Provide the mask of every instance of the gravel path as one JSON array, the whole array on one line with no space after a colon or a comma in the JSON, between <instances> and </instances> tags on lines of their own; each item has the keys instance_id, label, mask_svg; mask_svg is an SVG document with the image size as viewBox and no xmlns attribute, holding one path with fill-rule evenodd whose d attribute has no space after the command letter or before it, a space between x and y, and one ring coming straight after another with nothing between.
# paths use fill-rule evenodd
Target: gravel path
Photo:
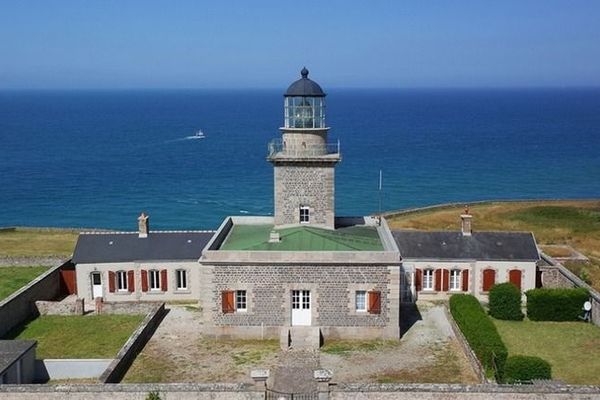
<instances>
[{"instance_id":1,"label":"gravel path","mask_svg":"<svg viewBox=\"0 0 600 400\"><path fill-rule=\"evenodd\" d=\"M476 378L453 333L442 306L429 303L419 303L419 309L412 316L409 309L403 309L406 320L405 332L400 342L386 341L366 350L357 349L339 354L331 354L324 351L279 351L278 341L251 341L217 340L203 335L201 311L185 306L173 306L126 376L125 382L252 382L249 376L252 369L270 369L269 387L280 392L311 392L317 388L312 374L315 369L329 369L334 373L333 382L347 383L358 382L367 383L385 380L403 382L428 382L433 379L449 382L476 383Z\"/></svg>"}]
</instances>

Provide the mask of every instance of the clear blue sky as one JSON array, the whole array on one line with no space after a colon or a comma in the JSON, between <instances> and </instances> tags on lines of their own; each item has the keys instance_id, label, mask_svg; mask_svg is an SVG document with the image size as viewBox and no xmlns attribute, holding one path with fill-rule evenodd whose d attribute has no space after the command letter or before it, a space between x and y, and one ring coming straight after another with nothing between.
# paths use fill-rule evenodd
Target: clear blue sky
<instances>
[{"instance_id":1,"label":"clear blue sky","mask_svg":"<svg viewBox=\"0 0 600 400\"><path fill-rule=\"evenodd\" d=\"M0 88L210 88L283 87L296 77L304 64L311 70L311 77L331 87L455 87L600 86L600 1L511 0L435 1L349 1L282 1L131 1L119 0L85 1L8 0L0 2Z\"/></svg>"}]
</instances>

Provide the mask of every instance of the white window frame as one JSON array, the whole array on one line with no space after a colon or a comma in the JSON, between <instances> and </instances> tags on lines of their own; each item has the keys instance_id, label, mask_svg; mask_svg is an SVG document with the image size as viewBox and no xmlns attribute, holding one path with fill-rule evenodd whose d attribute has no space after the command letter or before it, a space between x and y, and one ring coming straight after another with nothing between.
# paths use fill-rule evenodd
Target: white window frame
<instances>
[{"instance_id":1,"label":"white window frame","mask_svg":"<svg viewBox=\"0 0 600 400\"><path fill-rule=\"evenodd\" d=\"M128 292L128 278L127 271L119 270L121 271L117 271L115 275L117 291L120 292Z\"/></svg>"},{"instance_id":2,"label":"white window frame","mask_svg":"<svg viewBox=\"0 0 600 400\"><path fill-rule=\"evenodd\" d=\"M433 291L435 286L433 285L435 284L434 279L434 269L432 268L428 268L423 270L422 283L422 290L424 290Z\"/></svg>"},{"instance_id":3,"label":"white window frame","mask_svg":"<svg viewBox=\"0 0 600 400\"><path fill-rule=\"evenodd\" d=\"M238 312L245 312L248 310L247 305L247 290L236 290L235 293L235 311Z\"/></svg>"},{"instance_id":4,"label":"white window frame","mask_svg":"<svg viewBox=\"0 0 600 400\"><path fill-rule=\"evenodd\" d=\"M310 208L307 206L301 206L299 210L299 222L302 224L306 224L310 223Z\"/></svg>"},{"instance_id":5,"label":"white window frame","mask_svg":"<svg viewBox=\"0 0 600 400\"><path fill-rule=\"evenodd\" d=\"M449 283L449 290L452 291L460 291L462 290L461 285L461 281L462 271L459 269L452 269L450 270Z\"/></svg>"},{"instance_id":6,"label":"white window frame","mask_svg":"<svg viewBox=\"0 0 600 400\"><path fill-rule=\"evenodd\" d=\"M187 290L189 289L188 284L188 271L185 269L178 269L174 272L176 272L176 290L182 291Z\"/></svg>"},{"instance_id":7,"label":"white window frame","mask_svg":"<svg viewBox=\"0 0 600 400\"><path fill-rule=\"evenodd\" d=\"M148 278L149 290L152 291L161 291L161 277L160 270L156 269L152 269L148 271ZM154 277L152 276L155 275Z\"/></svg>"},{"instance_id":8,"label":"white window frame","mask_svg":"<svg viewBox=\"0 0 600 400\"><path fill-rule=\"evenodd\" d=\"M357 290L355 293L355 311L358 312L367 312L368 294L369 293L365 290ZM362 301L358 300L362 297Z\"/></svg>"}]
</instances>

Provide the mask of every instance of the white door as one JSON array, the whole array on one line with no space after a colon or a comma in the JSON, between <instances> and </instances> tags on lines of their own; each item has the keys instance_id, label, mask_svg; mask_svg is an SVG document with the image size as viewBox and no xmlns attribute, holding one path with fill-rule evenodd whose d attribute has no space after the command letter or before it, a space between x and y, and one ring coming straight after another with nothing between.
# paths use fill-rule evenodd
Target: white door
<instances>
[{"instance_id":1,"label":"white door","mask_svg":"<svg viewBox=\"0 0 600 400\"><path fill-rule=\"evenodd\" d=\"M102 282L101 273L99 272L93 272L91 275L92 286L92 290L93 298L102 297L103 297Z\"/></svg>"},{"instance_id":2,"label":"white door","mask_svg":"<svg viewBox=\"0 0 600 400\"><path fill-rule=\"evenodd\" d=\"M309 290L292 290L292 296L291 300L292 310L292 325L311 325L311 298Z\"/></svg>"}]
</instances>

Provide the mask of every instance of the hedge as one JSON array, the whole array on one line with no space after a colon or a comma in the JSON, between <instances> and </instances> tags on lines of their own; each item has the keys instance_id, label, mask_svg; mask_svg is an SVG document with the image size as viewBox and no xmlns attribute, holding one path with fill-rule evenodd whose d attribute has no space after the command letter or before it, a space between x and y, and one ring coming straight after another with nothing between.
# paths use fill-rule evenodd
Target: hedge
<instances>
[{"instance_id":1,"label":"hedge","mask_svg":"<svg viewBox=\"0 0 600 400\"><path fill-rule=\"evenodd\" d=\"M551 379L551 366L548 362L541 358L532 356L522 356L518 355L508 357L504 369L504 381L507 383L518 383L530 381L537 379Z\"/></svg>"},{"instance_id":2,"label":"hedge","mask_svg":"<svg viewBox=\"0 0 600 400\"><path fill-rule=\"evenodd\" d=\"M518 321L522 320L524 316L521 310L521 293L518 287L509 282L494 285L490 290L489 295L489 312L492 317L502 320L514 320Z\"/></svg>"},{"instance_id":3,"label":"hedge","mask_svg":"<svg viewBox=\"0 0 600 400\"><path fill-rule=\"evenodd\" d=\"M587 290L583 288L565 288L553 289L541 288L539 289L532 289L526 292L527 300L527 315L530 320L535 321L570 321L577 320L582 313L583 304L589 299L589 294Z\"/></svg>"},{"instance_id":4,"label":"hedge","mask_svg":"<svg viewBox=\"0 0 600 400\"><path fill-rule=\"evenodd\" d=\"M474 296L465 294L456 294L451 296L449 303L451 313L457 324L466 338L469 344L484 367L489 372L494 372L494 355L495 353L496 379L501 383L503 379L504 366L507 356L507 350L494 324L479 302Z\"/></svg>"}]
</instances>

